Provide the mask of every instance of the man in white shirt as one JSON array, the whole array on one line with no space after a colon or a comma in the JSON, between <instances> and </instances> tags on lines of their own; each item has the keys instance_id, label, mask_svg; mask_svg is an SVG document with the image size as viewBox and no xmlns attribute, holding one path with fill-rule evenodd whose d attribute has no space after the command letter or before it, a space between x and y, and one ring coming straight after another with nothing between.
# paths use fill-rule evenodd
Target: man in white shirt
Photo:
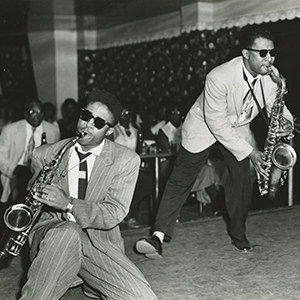
<instances>
[{"instance_id":1,"label":"man in white shirt","mask_svg":"<svg viewBox=\"0 0 300 300\"><path fill-rule=\"evenodd\" d=\"M27 184L32 175L30 168L32 151L42 143L42 135L44 132L48 143L53 143L59 141L60 137L59 129L55 125L43 120L44 114L42 102L34 98L24 103L24 119L16 122L11 123L3 127L0 137L0 162L1 180L3 187L3 191L0 202L5 203L10 199L12 203L22 202L27 194Z\"/></svg>"}]
</instances>

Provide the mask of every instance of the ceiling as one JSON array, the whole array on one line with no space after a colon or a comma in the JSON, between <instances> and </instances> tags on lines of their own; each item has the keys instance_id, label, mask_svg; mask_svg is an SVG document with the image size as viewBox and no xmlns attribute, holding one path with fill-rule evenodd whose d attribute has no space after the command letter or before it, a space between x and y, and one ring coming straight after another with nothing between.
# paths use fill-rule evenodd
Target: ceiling
<instances>
[{"instance_id":1,"label":"ceiling","mask_svg":"<svg viewBox=\"0 0 300 300\"><path fill-rule=\"evenodd\" d=\"M173 12L176 11L180 12L180 7L187 4L199 2L212 3L220 2L229 0L142 0L0 0L0 32L20 31L26 27L27 14L33 5L38 12L39 17L48 17L53 15L53 3L55 3L55 14L63 16L74 14L70 8L70 3L74 2L75 14L81 16L93 15L98 17L97 24L102 28L107 28L123 24L130 23L135 21Z\"/></svg>"}]
</instances>

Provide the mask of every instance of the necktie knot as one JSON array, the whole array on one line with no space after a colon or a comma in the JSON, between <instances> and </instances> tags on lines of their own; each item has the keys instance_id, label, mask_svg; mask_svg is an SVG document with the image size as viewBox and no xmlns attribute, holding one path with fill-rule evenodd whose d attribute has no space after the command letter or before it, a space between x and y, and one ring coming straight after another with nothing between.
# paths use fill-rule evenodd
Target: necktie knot
<instances>
[{"instance_id":1,"label":"necktie knot","mask_svg":"<svg viewBox=\"0 0 300 300\"><path fill-rule=\"evenodd\" d=\"M91 155L91 152L83 153L78 150L78 148L75 148L77 154L79 158L80 162L84 159L90 155Z\"/></svg>"}]
</instances>

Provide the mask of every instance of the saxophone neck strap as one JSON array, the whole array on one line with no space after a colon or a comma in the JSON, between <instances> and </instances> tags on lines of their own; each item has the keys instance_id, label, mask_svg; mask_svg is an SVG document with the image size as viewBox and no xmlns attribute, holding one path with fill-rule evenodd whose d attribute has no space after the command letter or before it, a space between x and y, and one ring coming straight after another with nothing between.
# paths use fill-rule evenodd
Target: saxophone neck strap
<instances>
[{"instance_id":1,"label":"saxophone neck strap","mask_svg":"<svg viewBox=\"0 0 300 300\"><path fill-rule=\"evenodd\" d=\"M255 95L253 88L250 84L244 70L243 68L243 77L247 84L254 100L258 108L258 109L262 116L268 128L269 124L269 121L265 110L262 108L261 107L258 101L256 96ZM264 106L266 106L265 96L263 90L262 84L260 80L260 83L261 91L264 103Z\"/></svg>"}]
</instances>

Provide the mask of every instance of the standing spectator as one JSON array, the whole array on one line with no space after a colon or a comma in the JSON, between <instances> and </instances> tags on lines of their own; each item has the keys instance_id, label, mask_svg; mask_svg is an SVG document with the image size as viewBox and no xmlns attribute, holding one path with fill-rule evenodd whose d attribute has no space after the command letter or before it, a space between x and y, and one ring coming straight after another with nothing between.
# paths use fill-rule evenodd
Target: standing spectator
<instances>
[{"instance_id":1,"label":"standing spectator","mask_svg":"<svg viewBox=\"0 0 300 300\"><path fill-rule=\"evenodd\" d=\"M1 198L1 203L6 203L11 195L11 200L12 204L21 202L25 198L27 194L26 190L28 181L32 175L30 168L32 151L41 144L42 133L45 132L48 142L51 143L57 142L60 138L59 130L56 126L42 120L44 115L42 102L36 99L32 99L24 104L24 113L25 119L5 125L0 136L0 163L1 179L3 187L3 192Z\"/></svg>"},{"instance_id":2,"label":"standing spectator","mask_svg":"<svg viewBox=\"0 0 300 300\"><path fill-rule=\"evenodd\" d=\"M68 99L65 99L61 107L62 118L57 121L57 122L59 126L61 137L62 139L76 135L76 128L80 110L79 111L79 106L75 99L71 98L66 98Z\"/></svg>"},{"instance_id":3,"label":"standing spectator","mask_svg":"<svg viewBox=\"0 0 300 300\"><path fill-rule=\"evenodd\" d=\"M150 130L154 136L158 134L160 128L165 125L167 121L166 122L167 116L167 105L162 104L159 108L157 114L157 123L152 126Z\"/></svg>"},{"instance_id":4,"label":"standing spectator","mask_svg":"<svg viewBox=\"0 0 300 300\"><path fill-rule=\"evenodd\" d=\"M251 121L257 116L260 110L258 106L266 107L269 116L277 95L278 87L276 82L268 75L272 72L278 75L278 71L273 65L277 51L274 47L273 36L268 30L258 26L245 29L241 42L242 46L242 55L213 69L207 76L204 90L189 111L183 125L182 134L182 145L179 150L175 166L166 186L157 215L152 236L138 241L135 246L139 252L151 258L161 257L162 251L162 246L165 236L171 238L177 217L182 206L190 192L198 174L206 163L211 148L216 143L220 149L229 170L229 175L225 187L225 197L226 207L229 217L228 232L235 250L245 253L252 252L252 247L246 236L246 221L251 205L253 186L251 181L250 160L260 175L266 177L267 173L264 167L263 153L256 148L255 140L250 128ZM293 117L285 106L282 114L286 122L277 133L281 136L292 137L293 125Z\"/></svg>"}]
</instances>

